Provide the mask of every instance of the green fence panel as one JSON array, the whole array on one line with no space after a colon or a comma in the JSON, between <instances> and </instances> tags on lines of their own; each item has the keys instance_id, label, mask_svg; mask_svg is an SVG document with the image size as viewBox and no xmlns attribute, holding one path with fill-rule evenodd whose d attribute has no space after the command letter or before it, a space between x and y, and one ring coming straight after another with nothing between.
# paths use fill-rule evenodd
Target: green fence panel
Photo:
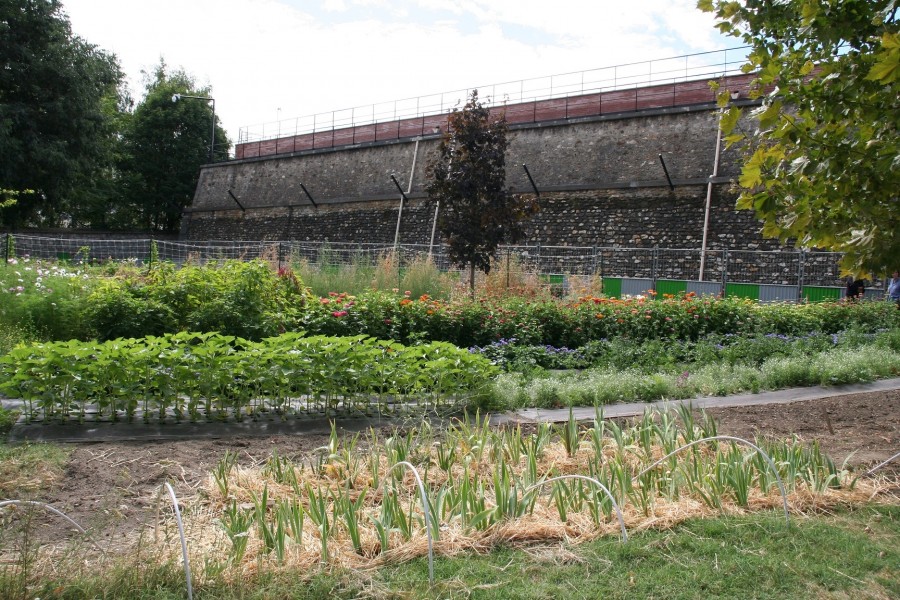
<instances>
[{"instance_id":1,"label":"green fence panel","mask_svg":"<svg viewBox=\"0 0 900 600\"><path fill-rule=\"evenodd\" d=\"M725 290L725 296L732 296L742 298L747 298L755 300L759 299L759 284L737 283L726 283Z\"/></svg>"},{"instance_id":2,"label":"green fence panel","mask_svg":"<svg viewBox=\"0 0 900 600\"><path fill-rule=\"evenodd\" d=\"M805 286L804 285L802 293L803 298L810 302L829 301L836 301L840 299L841 295L841 288L833 287Z\"/></svg>"},{"instance_id":3,"label":"green fence panel","mask_svg":"<svg viewBox=\"0 0 900 600\"><path fill-rule=\"evenodd\" d=\"M617 298L621 296L621 278L610 278L604 277L602 280L602 292L608 297L612 297Z\"/></svg>"},{"instance_id":4,"label":"green fence panel","mask_svg":"<svg viewBox=\"0 0 900 600\"><path fill-rule=\"evenodd\" d=\"M549 274L547 275L543 275L542 277L545 281L551 285L559 286L565 284L565 275L559 274Z\"/></svg>"},{"instance_id":5,"label":"green fence panel","mask_svg":"<svg viewBox=\"0 0 900 600\"><path fill-rule=\"evenodd\" d=\"M656 281L656 288L657 298L662 298L664 294L669 294L674 296L687 292L687 281L671 280L663 280L661 279Z\"/></svg>"}]
</instances>

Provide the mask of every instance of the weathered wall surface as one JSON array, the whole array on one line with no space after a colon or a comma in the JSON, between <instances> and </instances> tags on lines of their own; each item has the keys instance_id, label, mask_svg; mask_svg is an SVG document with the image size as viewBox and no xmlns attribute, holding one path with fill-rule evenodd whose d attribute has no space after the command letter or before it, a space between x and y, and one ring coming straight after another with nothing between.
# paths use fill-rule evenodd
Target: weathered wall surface
<instances>
[{"instance_id":1,"label":"weathered wall surface","mask_svg":"<svg viewBox=\"0 0 900 600\"><path fill-rule=\"evenodd\" d=\"M514 126L507 161L508 184L518 193L533 193L521 165L526 163L541 191L541 211L529 225L527 243L547 245L592 245L653 246L695 248L700 247L708 178L713 170L717 130L715 107L706 105ZM410 202L404 206L399 239L405 243L428 243L434 211L424 200L425 166L438 141L437 134L419 140L405 139L231 162L203 168L193 204L183 218L183 239L244 239L393 242L400 196L390 178L393 173L405 190L413 168ZM773 243L760 240L759 227L750 214L733 211L734 196L727 181L737 173L737 155L723 149L713 194L709 247L771 248ZM669 187L660 157L662 155L675 189ZM301 182L312 195L315 207L300 187Z\"/></svg>"}]
</instances>

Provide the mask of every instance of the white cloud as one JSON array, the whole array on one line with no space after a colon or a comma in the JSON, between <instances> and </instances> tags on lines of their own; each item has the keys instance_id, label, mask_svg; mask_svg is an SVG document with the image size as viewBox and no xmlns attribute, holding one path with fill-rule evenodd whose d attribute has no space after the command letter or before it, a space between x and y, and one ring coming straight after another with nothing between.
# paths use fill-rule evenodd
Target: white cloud
<instances>
[{"instance_id":1,"label":"white cloud","mask_svg":"<svg viewBox=\"0 0 900 600\"><path fill-rule=\"evenodd\" d=\"M151 70L162 56L171 67L182 67L202 84L212 84L218 115L234 141L241 126L444 91L654 59L738 45L717 35L710 18L694 8L694 0L637 0L630 2L586 2L582 0L412 0L398 1L376 0L162 0L62 0L77 34L118 56L136 95L141 93L140 70Z\"/></svg>"}]
</instances>

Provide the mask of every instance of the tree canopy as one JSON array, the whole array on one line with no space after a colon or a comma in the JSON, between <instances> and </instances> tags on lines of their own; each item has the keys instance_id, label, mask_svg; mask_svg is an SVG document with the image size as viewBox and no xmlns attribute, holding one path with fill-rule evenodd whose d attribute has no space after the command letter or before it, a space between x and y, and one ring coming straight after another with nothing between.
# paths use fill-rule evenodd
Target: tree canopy
<instances>
[{"instance_id":1,"label":"tree canopy","mask_svg":"<svg viewBox=\"0 0 900 600\"><path fill-rule=\"evenodd\" d=\"M47 227L64 226L112 229L177 230L182 210L192 199L200 166L208 161L213 114L212 102L188 98L173 104L173 94L208 97L210 90L199 86L182 69L169 73L162 62L147 80L144 97L136 106L125 88L124 78L115 57L75 35L59 0L4 0L0 5L0 224L16 227ZM226 159L230 142L216 120L215 133L215 159Z\"/></svg>"},{"instance_id":2,"label":"tree canopy","mask_svg":"<svg viewBox=\"0 0 900 600\"><path fill-rule=\"evenodd\" d=\"M437 226L448 246L450 261L461 267L469 266L470 272L470 286L474 291L474 270L478 269L486 273L490 272L492 259L500 243L515 243L524 238L523 220L537 209L536 203L516 196L506 187L505 155L508 145L508 130L505 118L492 119L490 110L479 101L477 89L473 91L462 109L453 109L448 118L448 127L442 138L436 154L429 162L426 172L427 180L426 191L431 202L440 203L440 211Z\"/></svg>"},{"instance_id":3,"label":"tree canopy","mask_svg":"<svg viewBox=\"0 0 900 600\"><path fill-rule=\"evenodd\" d=\"M78 209L87 183L94 180L109 164L109 142L115 133L109 126L109 116L104 107L118 105L123 76L115 58L73 34L69 22L57 0L7 0L0 4L0 153L0 188L12 190L34 190L0 212L2 222L13 226L36 225L57 225L67 223Z\"/></svg>"},{"instance_id":4,"label":"tree canopy","mask_svg":"<svg viewBox=\"0 0 900 600\"><path fill-rule=\"evenodd\" d=\"M174 94L204 98L210 97L210 89L196 86L193 78L181 69L169 72L162 62L147 79L144 98L136 107L123 132L124 145L122 167L125 192L124 204L135 216L137 226L144 229L174 231L179 225L183 209L191 203L196 187L199 167L208 162L213 108L211 102L196 98L185 98L173 103ZM224 130L220 127L216 117L214 153L215 160L226 160L230 143Z\"/></svg>"},{"instance_id":5,"label":"tree canopy","mask_svg":"<svg viewBox=\"0 0 900 600\"><path fill-rule=\"evenodd\" d=\"M699 9L715 13L721 32L739 38L752 47L744 71L757 73L752 94L763 103L754 113L760 127L753 133L739 131L740 109L731 105L720 122L728 144L741 144L746 154L739 182L742 190L737 207L754 210L763 221L763 234L806 247L825 248L844 252L843 270L861 277L870 272L881 274L897 269L900 262L900 143L900 38L897 19L898 0L698 0ZM727 102L727 89L719 95L723 107Z\"/></svg>"}]
</instances>

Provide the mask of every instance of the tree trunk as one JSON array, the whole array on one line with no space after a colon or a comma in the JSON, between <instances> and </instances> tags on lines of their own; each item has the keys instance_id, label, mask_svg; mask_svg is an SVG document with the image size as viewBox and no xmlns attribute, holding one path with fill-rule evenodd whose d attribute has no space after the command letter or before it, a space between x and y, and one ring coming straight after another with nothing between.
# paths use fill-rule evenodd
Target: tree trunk
<instances>
[{"instance_id":1,"label":"tree trunk","mask_svg":"<svg viewBox=\"0 0 900 600\"><path fill-rule=\"evenodd\" d=\"M470 295L472 300L476 299L475 298L475 265L474 261L470 261Z\"/></svg>"}]
</instances>

